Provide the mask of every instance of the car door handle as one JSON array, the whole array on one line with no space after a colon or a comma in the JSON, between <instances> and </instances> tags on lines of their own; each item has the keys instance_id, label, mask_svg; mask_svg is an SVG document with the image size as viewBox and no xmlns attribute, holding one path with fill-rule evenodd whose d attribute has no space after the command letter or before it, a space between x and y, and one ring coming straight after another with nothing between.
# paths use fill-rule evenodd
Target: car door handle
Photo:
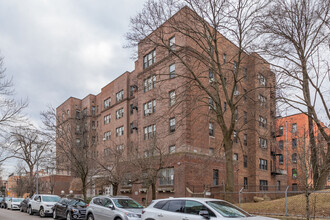
<instances>
[{"instance_id":1,"label":"car door handle","mask_svg":"<svg viewBox=\"0 0 330 220\"><path fill-rule=\"evenodd\" d=\"M158 214L158 217L163 217L163 215L162 214Z\"/></svg>"},{"instance_id":2,"label":"car door handle","mask_svg":"<svg viewBox=\"0 0 330 220\"><path fill-rule=\"evenodd\" d=\"M189 218L188 217L184 217L184 218L181 219L183 220L189 220Z\"/></svg>"}]
</instances>

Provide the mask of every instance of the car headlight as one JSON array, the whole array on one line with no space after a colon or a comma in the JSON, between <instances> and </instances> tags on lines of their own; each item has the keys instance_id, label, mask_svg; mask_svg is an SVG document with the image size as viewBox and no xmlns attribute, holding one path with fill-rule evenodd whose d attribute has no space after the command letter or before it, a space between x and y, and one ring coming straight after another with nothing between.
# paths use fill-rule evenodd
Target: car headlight
<instances>
[{"instance_id":1,"label":"car headlight","mask_svg":"<svg viewBox=\"0 0 330 220\"><path fill-rule=\"evenodd\" d=\"M140 218L141 218L141 215L133 213L126 213L125 212L126 216L133 218L131 217Z\"/></svg>"},{"instance_id":2,"label":"car headlight","mask_svg":"<svg viewBox=\"0 0 330 220\"><path fill-rule=\"evenodd\" d=\"M79 210L74 208L72 208L72 211L75 213L79 213Z\"/></svg>"}]
</instances>

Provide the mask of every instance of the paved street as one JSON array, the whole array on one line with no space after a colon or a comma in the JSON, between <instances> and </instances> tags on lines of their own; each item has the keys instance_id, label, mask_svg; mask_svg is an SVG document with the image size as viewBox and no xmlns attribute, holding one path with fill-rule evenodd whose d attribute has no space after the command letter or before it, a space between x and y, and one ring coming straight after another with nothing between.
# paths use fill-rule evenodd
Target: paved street
<instances>
[{"instance_id":1,"label":"paved street","mask_svg":"<svg viewBox=\"0 0 330 220\"><path fill-rule=\"evenodd\" d=\"M28 215L27 213L23 213L18 210L13 211L11 210L0 209L0 219L3 220L27 220L38 219L40 220L41 218L37 215L36 214L32 216ZM50 217L46 218L49 219L53 219Z\"/></svg>"}]
</instances>

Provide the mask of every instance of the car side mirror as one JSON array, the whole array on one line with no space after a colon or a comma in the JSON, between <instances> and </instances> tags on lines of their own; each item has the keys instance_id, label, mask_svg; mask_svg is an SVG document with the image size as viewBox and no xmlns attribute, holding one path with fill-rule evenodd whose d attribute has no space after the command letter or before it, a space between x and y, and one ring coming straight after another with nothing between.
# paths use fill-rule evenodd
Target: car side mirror
<instances>
[{"instance_id":1,"label":"car side mirror","mask_svg":"<svg viewBox=\"0 0 330 220\"><path fill-rule=\"evenodd\" d=\"M115 209L114 205L113 204L109 204L108 207L109 208L113 210Z\"/></svg>"},{"instance_id":2,"label":"car side mirror","mask_svg":"<svg viewBox=\"0 0 330 220\"><path fill-rule=\"evenodd\" d=\"M199 212L199 215L205 218L206 219L210 219L209 212L205 210L203 210Z\"/></svg>"}]
</instances>

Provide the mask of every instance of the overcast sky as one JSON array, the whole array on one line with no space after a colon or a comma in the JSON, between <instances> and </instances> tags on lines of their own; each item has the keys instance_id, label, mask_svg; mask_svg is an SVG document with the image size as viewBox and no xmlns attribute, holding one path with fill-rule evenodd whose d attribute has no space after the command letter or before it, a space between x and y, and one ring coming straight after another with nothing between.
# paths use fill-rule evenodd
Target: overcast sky
<instances>
[{"instance_id":1,"label":"overcast sky","mask_svg":"<svg viewBox=\"0 0 330 220\"><path fill-rule=\"evenodd\" d=\"M55 108L71 96L82 98L91 93L98 94L101 88L126 71L132 71L134 67L134 61L130 59L133 51L123 48L125 41L125 33L129 31L129 21L143 6L144 0L19 0L0 0L0 56L4 57L4 63L7 76L13 77L14 84L17 98L28 98L29 106L25 113L35 122L39 124L40 112L46 109L49 104ZM4 165L6 175L10 170L6 169L12 166L12 162Z\"/></svg>"}]
</instances>

